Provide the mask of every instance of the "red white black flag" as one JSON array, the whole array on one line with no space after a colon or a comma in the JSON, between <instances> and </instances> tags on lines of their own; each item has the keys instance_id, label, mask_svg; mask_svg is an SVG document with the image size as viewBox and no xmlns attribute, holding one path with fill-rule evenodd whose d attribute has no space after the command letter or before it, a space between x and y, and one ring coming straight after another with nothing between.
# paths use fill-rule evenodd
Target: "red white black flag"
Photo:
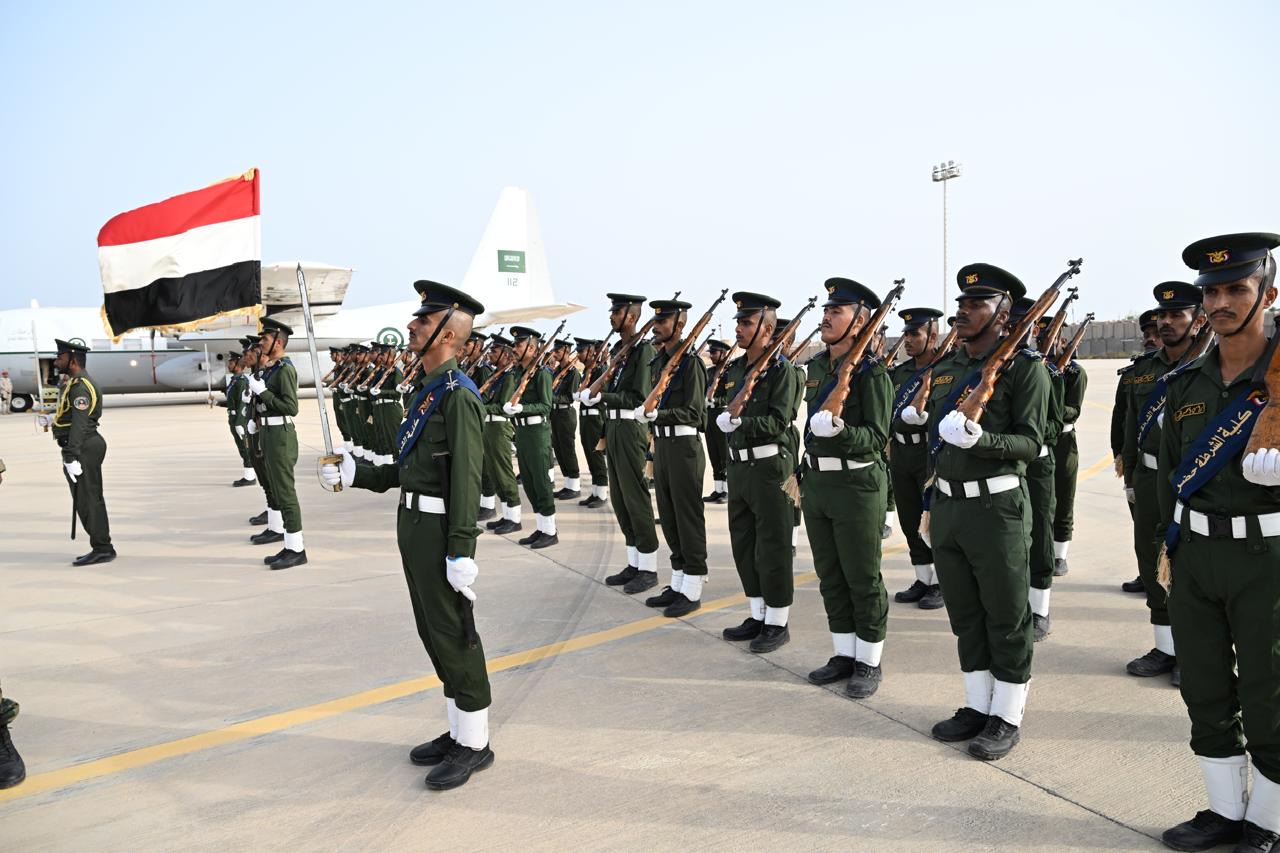
<instances>
[{"instance_id":1,"label":"red white black flag","mask_svg":"<svg viewBox=\"0 0 1280 853\"><path fill-rule=\"evenodd\" d=\"M261 251L259 170L253 169L237 177L117 215L104 225L98 234L99 262L104 291L104 312L112 334L118 336L136 328L191 329L216 317L238 313L258 313L261 300Z\"/></svg>"}]
</instances>

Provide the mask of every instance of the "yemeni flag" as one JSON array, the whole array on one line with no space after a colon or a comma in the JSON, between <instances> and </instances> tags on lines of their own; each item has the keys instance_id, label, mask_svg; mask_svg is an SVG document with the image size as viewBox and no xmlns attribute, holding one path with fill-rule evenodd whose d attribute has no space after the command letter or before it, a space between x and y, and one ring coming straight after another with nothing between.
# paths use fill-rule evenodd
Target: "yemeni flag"
<instances>
[{"instance_id":1,"label":"yemeni flag","mask_svg":"<svg viewBox=\"0 0 1280 853\"><path fill-rule=\"evenodd\" d=\"M261 300L261 252L259 170L255 169L208 187L119 214L104 224L98 235L99 262L104 292L104 313L112 334L117 337L133 329L152 328L176 331L195 329L202 323L229 314L257 314Z\"/></svg>"}]
</instances>

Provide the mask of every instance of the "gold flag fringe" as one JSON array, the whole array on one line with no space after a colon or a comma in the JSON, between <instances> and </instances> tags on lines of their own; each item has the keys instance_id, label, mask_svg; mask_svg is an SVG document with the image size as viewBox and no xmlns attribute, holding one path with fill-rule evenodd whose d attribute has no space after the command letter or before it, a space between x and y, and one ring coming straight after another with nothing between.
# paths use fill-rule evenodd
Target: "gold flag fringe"
<instances>
[{"instance_id":1,"label":"gold flag fringe","mask_svg":"<svg viewBox=\"0 0 1280 853\"><path fill-rule=\"evenodd\" d=\"M104 305L100 309L100 318L106 333L113 343L119 343L128 332L149 329L161 335L173 335L200 330L202 326L220 319L235 317L252 317L257 321L265 312L265 306L260 304L218 313L207 317L180 324L161 326L145 326L133 327L118 335L113 332Z\"/></svg>"},{"instance_id":2,"label":"gold flag fringe","mask_svg":"<svg viewBox=\"0 0 1280 853\"><path fill-rule=\"evenodd\" d=\"M1167 551L1166 545L1162 542L1159 549L1157 560L1157 581L1164 589L1167 595L1171 590L1171 563Z\"/></svg>"}]
</instances>

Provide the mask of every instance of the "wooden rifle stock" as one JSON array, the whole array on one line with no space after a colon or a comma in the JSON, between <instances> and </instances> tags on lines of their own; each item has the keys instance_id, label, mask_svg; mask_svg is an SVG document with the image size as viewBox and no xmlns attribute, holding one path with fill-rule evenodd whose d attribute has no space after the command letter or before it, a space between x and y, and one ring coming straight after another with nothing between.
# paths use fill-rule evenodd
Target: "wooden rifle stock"
<instances>
[{"instance_id":1,"label":"wooden rifle stock","mask_svg":"<svg viewBox=\"0 0 1280 853\"><path fill-rule=\"evenodd\" d=\"M789 335L793 334L803 316L815 306L817 296L810 298L808 302L791 321L781 334L777 335L754 365L749 368L744 378L742 386L726 408L731 418L739 418L749 400L760 377L778 354L784 345Z\"/></svg>"},{"instance_id":2,"label":"wooden rifle stock","mask_svg":"<svg viewBox=\"0 0 1280 853\"><path fill-rule=\"evenodd\" d=\"M901 335L892 349L884 355L883 362L886 368L892 368L894 365L905 344L905 337Z\"/></svg>"},{"instance_id":3,"label":"wooden rifle stock","mask_svg":"<svg viewBox=\"0 0 1280 853\"><path fill-rule=\"evenodd\" d=\"M723 361L717 366L716 370L708 384L707 399L708 405L712 404L715 394L724 372L727 366L737 351L737 345L735 342L726 353Z\"/></svg>"},{"instance_id":4,"label":"wooden rifle stock","mask_svg":"<svg viewBox=\"0 0 1280 853\"><path fill-rule=\"evenodd\" d=\"M594 398L600 394L607 383L618 369L622 365L633 348L643 340L650 331L656 320L656 317L650 319L635 335L630 342L625 345L612 357L606 370L593 382L587 385L588 380L584 380L584 390L590 390L590 396Z\"/></svg>"},{"instance_id":5,"label":"wooden rifle stock","mask_svg":"<svg viewBox=\"0 0 1280 853\"><path fill-rule=\"evenodd\" d=\"M654 411L665 392L693 342L700 336L716 310L729 293L726 287L690 331L664 367L653 388L643 403L643 407L646 413Z\"/></svg>"},{"instance_id":6,"label":"wooden rifle stock","mask_svg":"<svg viewBox=\"0 0 1280 853\"><path fill-rule=\"evenodd\" d=\"M862 360L874 338L903 293L905 280L897 280L894 287L888 294L860 331L841 365L836 383L824 402L821 410L826 411L837 417L841 414L851 389L854 372Z\"/></svg>"},{"instance_id":7,"label":"wooden rifle stock","mask_svg":"<svg viewBox=\"0 0 1280 853\"><path fill-rule=\"evenodd\" d=\"M1016 355L1028 333L1056 300L1062 287L1070 278L1079 273L1082 258L1069 262L1069 268L1039 297L1026 314L1022 317L1009 335L1002 339L984 365L977 385L970 390L956 408L968 419L976 422L980 421L986 406L994 392L996 383Z\"/></svg>"},{"instance_id":8,"label":"wooden rifle stock","mask_svg":"<svg viewBox=\"0 0 1280 853\"><path fill-rule=\"evenodd\" d=\"M788 361L794 361L796 357L800 355L817 334L820 332L821 327L819 326L813 330L797 345L789 350L785 356Z\"/></svg>"},{"instance_id":9,"label":"wooden rifle stock","mask_svg":"<svg viewBox=\"0 0 1280 853\"><path fill-rule=\"evenodd\" d=\"M1245 450L1245 455L1264 449L1280 447L1280 316L1277 316L1267 352L1252 380L1264 388L1268 396L1267 401L1258 416Z\"/></svg>"},{"instance_id":10,"label":"wooden rifle stock","mask_svg":"<svg viewBox=\"0 0 1280 853\"><path fill-rule=\"evenodd\" d=\"M541 367L542 363L554 342L565 326L565 320L561 322L553 334L545 338L529 367L524 373L518 385L509 402L514 405L519 403L521 398L531 379Z\"/></svg>"},{"instance_id":11,"label":"wooden rifle stock","mask_svg":"<svg viewBox=\"0 0 1280 853\"><path fill-rule=\"evenodd\" d=\"M499 380L509 372L515 362L511 362L495 370L485 382L479 387L478 392L481 397L488 393Z\"/></svg>"},{"instance_id":12,"label":"wooden rifle stock","mask_svg":"<svg viewBox=\"0 0 1280 853\"><path fill-rule=\"evenodd\" d=\"M1070 363L1082 340L1086 329L1096 316L1090 311L1082 321L1068 344L1058 358L1055 365L1059 372L1063 371Z\"/></svg>"},{"instance_id":13,"label":"wooden rifle stock","mask_svg":"<svg viewBox=\"0 0 1280 853\"><path fill-rule=\"evenodd\" d=\"M932 386L932 376L935 366L948 356L954 347L958 333L953 325L944 339L935 351L934 356L926 367L919 387L910 405L918 412L922 412L926 409Z\"/></svg>"},{"instance_id":14,"label":"wooden rifle stock","mask_svg":"<svg viewBox=\"0 0 1280 853\"><path fill-rule=\"evenodd\" d=\"M1072 286L1068 291L1067 296L1059 308L1046 330L1043 337L1045 344L1043 351L1045 358L1049 358L1050 354L1057 346L1058 338L1065 323L1068 308L1072 302L1078 298L1078 288Z\"/></svg>"}]
</instances>

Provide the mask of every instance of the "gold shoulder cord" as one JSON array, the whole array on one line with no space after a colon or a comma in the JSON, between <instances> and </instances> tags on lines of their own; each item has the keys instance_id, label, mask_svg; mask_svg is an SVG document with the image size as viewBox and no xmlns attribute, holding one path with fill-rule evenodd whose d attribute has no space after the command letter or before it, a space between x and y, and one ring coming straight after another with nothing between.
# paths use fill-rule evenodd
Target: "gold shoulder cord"
<instances>
[{"instance_id":1,"label":"gold shoulder cord","mask_svg":"<svg viewBox=\"0 0 1280 853\"><path fill-rule=\"evenodd\" d=\"M90 405L86 413L91 413L97 408L97 393L92 383L82 378L77 377L70 380L64 385L57 405L52 426L60 428L68 428L72 425L69 420L64 420L64 415L68 414L70 407L70 392L76 382L82 382L89 391L90 397Z\"/></svg>"}]
</instances>

